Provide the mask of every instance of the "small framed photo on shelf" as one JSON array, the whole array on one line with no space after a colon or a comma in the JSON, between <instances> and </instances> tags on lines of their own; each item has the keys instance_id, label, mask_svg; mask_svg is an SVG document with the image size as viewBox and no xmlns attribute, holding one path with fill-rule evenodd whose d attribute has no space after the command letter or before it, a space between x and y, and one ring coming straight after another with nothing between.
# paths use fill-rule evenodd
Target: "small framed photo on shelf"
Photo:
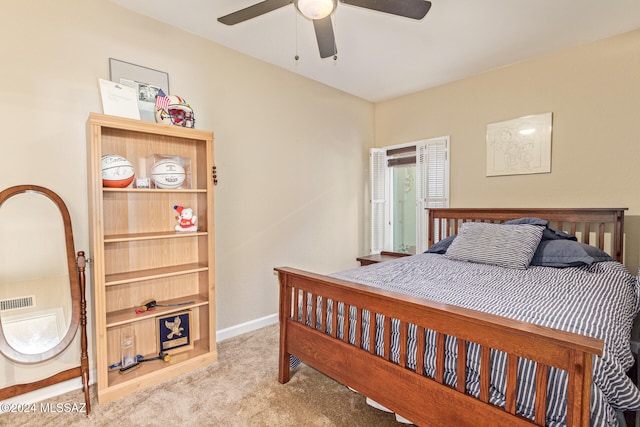
<instances>
[{"instance_id":1,"label":"small framed photo on shelf","mask_svg":"<svg viewBox=\"0 0 640 427\"><path fill-rule=\"evenodd\" d=\"M150 189L151 187L151 182L150 178L146 177L142 178L136 178L135 182L136 186L136 188L143 189Z\"/></svg>"},{"instance_id":2,"label":"small framed photo on shelf","mask_svg":"<svg viewBox=\"0 0 640 427\"><path fill-rule=\"evenodd\" d=\"M185 311L157 317L158 325L158 329L159 351L170 354L178 353L192 349L193 345L191 334L191 326L192 314L191 310Z\"/></svg>"}]
</instances>

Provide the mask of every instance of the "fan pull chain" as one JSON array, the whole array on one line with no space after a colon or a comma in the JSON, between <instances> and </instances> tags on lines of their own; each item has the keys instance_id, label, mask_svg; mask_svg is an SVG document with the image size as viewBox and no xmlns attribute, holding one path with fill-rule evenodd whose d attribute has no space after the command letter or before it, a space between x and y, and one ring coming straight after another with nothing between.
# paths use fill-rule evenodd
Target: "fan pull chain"
<instances>
[{"instance_id":1,"label":"fan pull chain","mask_svg":"<svg viewBox=\"0 0 640 427\"><path fill-rule=\"evenodd\" d=\"M298 14L295 10L295 8L294 7L295 21L295 54L294 58L297 66L299 58L298 51Z\"/></svg>"},{"instance_id":2,"label":"fan pull chain","mask_svg":"<svg viewBox=\"0 0 640 427\"><path fill-rule=\"evenodd\" d=\"M333 55L334 62L334 66L337 62L338 57L337 54L337 49L336 36L334 35L334 57ZM334 34L338 33L337 28L338 27L337 23L338 19L334 19L333 24L332 22Z\"/></svg>"}]
</instances>

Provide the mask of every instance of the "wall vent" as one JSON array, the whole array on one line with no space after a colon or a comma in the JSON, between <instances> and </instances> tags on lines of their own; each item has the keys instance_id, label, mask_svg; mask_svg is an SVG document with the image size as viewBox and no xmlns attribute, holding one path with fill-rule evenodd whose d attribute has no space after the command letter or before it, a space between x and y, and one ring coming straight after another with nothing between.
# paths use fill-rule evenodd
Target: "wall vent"
<instances>
[{"instance_id":1,"label":"wall vent","mask_svg":"<svg viewBox=\"0 0 640 427\"><path fill-rule=\"evenodd\" d=\"M35 295L26 296L8 299L0 300L0 312L11 310L26 308L35 306Z\"/></svg>"}]
</instances>

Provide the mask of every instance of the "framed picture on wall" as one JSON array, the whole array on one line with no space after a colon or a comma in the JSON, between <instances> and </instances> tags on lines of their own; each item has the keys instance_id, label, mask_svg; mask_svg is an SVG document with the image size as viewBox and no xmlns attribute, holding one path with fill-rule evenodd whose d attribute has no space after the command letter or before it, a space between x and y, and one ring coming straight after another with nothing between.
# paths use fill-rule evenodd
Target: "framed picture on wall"
<instances>
[{"instance_id":1,"label":"framed picture on wall","mask_svg":"<svg viewBox=\"0 0 640 427\"><path fill-rule=\"evenodd\" d=\"M551 173L551 146L552 124L552 112L527 116L487 125L486 142L486 176Z\"/></svg>"}]
</instances>

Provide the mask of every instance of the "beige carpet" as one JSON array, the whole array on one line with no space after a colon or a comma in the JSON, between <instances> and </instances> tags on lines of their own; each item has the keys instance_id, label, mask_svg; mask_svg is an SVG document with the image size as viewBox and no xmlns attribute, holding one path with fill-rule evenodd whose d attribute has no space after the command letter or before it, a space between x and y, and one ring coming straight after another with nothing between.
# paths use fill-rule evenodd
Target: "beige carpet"
<instances>
[{"instance_id":1,"label":"beige carpet","mask_svg":"<svg viewBox=\"0 0 640 427\"><path fill-rule=\"evenodd\" d=\"M92 399L92 411L90 415L71 413L37 413L19 414L6 413L0 415L0 426L14 426L153 426L291 426L301 427L312 426L403 426L396 422L394 415L383 412L366 405L364 398L306 365L298 367L289 383L283 385L277 382L278 326L274 325L218 343L218 363L189 373L156 386L109 403L98 405L94 387L91 387ZM79 389L46 401L52 403L81 403L85 401Z\"/></svg>"}]
</instances>

